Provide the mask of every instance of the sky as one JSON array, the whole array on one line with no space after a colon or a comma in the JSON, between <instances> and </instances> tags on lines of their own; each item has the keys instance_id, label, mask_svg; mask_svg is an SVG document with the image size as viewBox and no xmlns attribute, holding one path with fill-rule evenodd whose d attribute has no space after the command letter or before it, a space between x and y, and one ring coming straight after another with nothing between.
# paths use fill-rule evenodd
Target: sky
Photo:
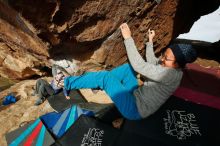
<instances>
[{"instance_id":1,"label":"sky","mask_svg":"<svg viewBox=\"0 0 220 146\"><path fill-rule=\"evenodd\" d=\"M183 39L198 40L202 41L211 42L211 43L216 42L220 40L220 6L217 10L207 15L201 16L200 19L195 22L192 27L188 33L180 34L178 37L178 38Z\"/></svg>"}]
</instances>

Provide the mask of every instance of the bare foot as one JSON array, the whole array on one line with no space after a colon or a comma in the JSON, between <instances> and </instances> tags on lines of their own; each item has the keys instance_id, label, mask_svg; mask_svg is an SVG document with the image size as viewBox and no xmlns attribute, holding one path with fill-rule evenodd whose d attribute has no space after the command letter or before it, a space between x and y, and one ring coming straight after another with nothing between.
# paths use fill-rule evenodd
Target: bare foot
<instances>
[{"instance_id":1,"label":"bare foot","mask_svg":"<svg viewBox=\"0 0 220 146\"><path fill-rule=\"evenodd\" d=\"M124 119L122 118L121 118L114 120L112 123L113 127L119 129L120 129L123 123Z\"/></svg>"}]
</instances>

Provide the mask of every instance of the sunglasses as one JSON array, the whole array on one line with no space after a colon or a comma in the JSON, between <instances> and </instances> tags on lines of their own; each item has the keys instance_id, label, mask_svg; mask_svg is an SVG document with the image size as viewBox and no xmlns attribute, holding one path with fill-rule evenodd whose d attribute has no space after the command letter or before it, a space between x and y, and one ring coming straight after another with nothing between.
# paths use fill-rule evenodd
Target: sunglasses
<instances>
[{"instance_id":1,"label":"sunglasses","mask_svg":"<svg viewBox=\"0 0 220 146\"><path fill-rule=\"evenodd\" d=\"M169 61L175 61L177 60L167 58L166 54L165 56L164 53L161 53L161 58L164 58L164 60Z\"/></svg>"},{"instance_id":2,"label":"sunglasses","mask_svg":"<svg viewBox=\"0 0 220 146\"><path fill-rule=\"evenodd\" d=\"M64 78L62 78L58 80L56 79L55 79L57 82L57 86L59 86L64 80Z\"/></svg>"}]
</instances>

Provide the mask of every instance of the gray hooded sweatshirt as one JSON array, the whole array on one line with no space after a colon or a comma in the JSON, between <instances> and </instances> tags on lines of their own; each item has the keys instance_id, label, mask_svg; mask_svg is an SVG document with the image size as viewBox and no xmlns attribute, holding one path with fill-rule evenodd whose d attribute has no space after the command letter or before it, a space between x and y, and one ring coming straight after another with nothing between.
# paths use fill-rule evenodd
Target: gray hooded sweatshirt
<instances>
[{"instance_id":1,"label":"gray hooded sweatshirt","mask_svg":"<svg viewBox=\"0 0 220 146\"><path fill-rule=\"evenodd\" d=\"M158 63L159 59L155 57L155 55L153 49L153 44L148 42L146 45L146 57L147 61L144 60L137 50L133 39L131 38L127 38L129 39L124 40L124 42L129 60L131 65L136 72L142 75L145 79L144 84L134 91L133 93L136 99L136 103L138 108L138 110L142 118L148 117L150 115L160 108L161 105L165 103L165 102L173 93L179 85L181 81L183 73L181 69L179 69L164 67L159 64Z\"/></svg>"}]
</instances>

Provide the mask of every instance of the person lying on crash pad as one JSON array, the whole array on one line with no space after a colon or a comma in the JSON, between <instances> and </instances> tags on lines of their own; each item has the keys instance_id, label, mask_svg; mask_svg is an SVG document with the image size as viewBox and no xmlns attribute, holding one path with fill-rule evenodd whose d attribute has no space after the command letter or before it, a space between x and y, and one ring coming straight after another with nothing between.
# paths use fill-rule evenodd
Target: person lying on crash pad
<instances>
[{"instance_id":1,"label":"person lying on crash pad","mask_svg":"<svg viewBox=\"0 0 220 146\"><path fill-rule=\"evenodd\" d=\"M124 117L131 120L136 120L148 117L149 116L159 109L178 87L181 81L183 73L181 69L184 68L187 63L191 63L197 59L196 51L188 44L173 44L168 47L160 59L155 57L153 49L153 39L155 35L155 30L149 30L148 32L149 40L146 44L146 62L139 53L132 37L131 36L131 32L127 24L125 23L120 26L120 27L128 57L130 62L117 67L109 71L88 72L80 76L69 76L64 79L64 87L68 90L86 88L99 88L104 90L110 97L114 103L117 108ZM138 86L138 82L136 78L137 73L141 74L145 79L143 86Z\"/></svg>"}]
</instances>

